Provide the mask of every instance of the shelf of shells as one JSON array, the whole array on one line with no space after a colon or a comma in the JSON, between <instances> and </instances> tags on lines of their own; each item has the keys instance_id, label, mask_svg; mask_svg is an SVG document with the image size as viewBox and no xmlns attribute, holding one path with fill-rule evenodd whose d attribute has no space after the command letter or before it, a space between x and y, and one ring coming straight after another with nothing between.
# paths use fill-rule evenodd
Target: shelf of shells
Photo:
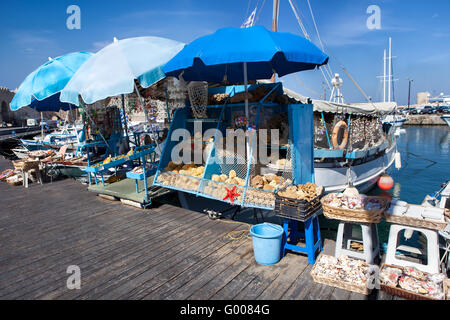
<instances>
[{"instance_id":1,"label":"shelf of shells","mask_svg":"<svg viewBox=\"0 0 450 320\"><path fill-rule=\"evenodd\" d=\"M197 191L200 185L201 179L205 169L204 166L198 166L194 164L177 164L171 161L161 174L157 175L157 182L164 186L170 186L180 190L188 191L192 192Z\"/></svg>"}]
</instances>

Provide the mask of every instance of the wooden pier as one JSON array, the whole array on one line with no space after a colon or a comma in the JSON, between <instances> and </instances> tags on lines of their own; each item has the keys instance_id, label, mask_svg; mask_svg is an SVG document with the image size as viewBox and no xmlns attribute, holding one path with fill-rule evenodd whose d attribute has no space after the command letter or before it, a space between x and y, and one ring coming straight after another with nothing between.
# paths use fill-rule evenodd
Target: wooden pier
<instances>
[{"instance_id":1,"label":"wooden pier","mask_svg":"<svg viewBox=\"0 0 450 320\"><path fill-rule=\"evenodd\" d=\"M81 184L71 180L63 180L42 185L31 184L29 189L0 182L0 299L199 299L232 300L289 299L293 300L314 299L330 300L393 299L393 297L377 291L368 296L314 283L310 275L311 266L307 264L307 258L301 254L289 253L275 266L261 266L254 262L251 239L237 231L249 229L248 225L227 220L211 220L204 214L190 211L168 204L144 210L126 206L117 201L109 201L98 197ZM81 271L81 289L69 290L67 286L67 267L77 265ZM332 251L333 241L325 240L325 251ZM0 169L4 170L7 163L0 159Z\"/></svg>"}]
</instances>

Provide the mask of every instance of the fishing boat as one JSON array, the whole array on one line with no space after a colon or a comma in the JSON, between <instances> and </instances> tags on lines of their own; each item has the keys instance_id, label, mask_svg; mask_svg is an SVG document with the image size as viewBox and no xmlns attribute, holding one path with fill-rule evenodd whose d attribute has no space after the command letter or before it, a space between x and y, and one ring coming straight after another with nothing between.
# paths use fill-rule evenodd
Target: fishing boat
<instances>
[{"instance_id":1,"label":"fishing boat","mask_svg":"<svg viewBox=\"0 0 450 320\"><path fill-rule=\"evenodd\" d=\"M395 134L398 130L391 130L402 126L408 118L397 111L397 103L391 101L392 67L392 56L391 39L389 39L389 57L384 56L384 97L382 102L373 102L365 93L345 68L341 66L343 70L366 99L365 103L345 103L341 88L344 81L337 74L333 74L329 64L319 68L326 84L327 82L331 91L329 100L320 99L314 100L300 95L288 89L283 89L286 95L302 103L310 102L314 105L315 129L314 167L316 183L323 186L326 192L335 192L342 191L351 184L363 193L368 191L375 185L379 177L394 163L396 156L400 164L400 155L397 151ZM368 141L355 133L353 140L359 139L360 141L352 146L351 141L343 149L344 140L334 146L331 140L332 133L343 120L347 126L347 133L360 130L362 128L354 128L353 124L363 121L370 121L373 126L380 125L373 129L372 134L380 138L378 141ZM290 6L306 39L312 40L303 23L297 7L289 0ZM278 30L279 1L273 0L273 32ZM321 49L325 49L320 37L311 5L308 1L312 21L313 20L317 38ZM254 18L246 22L246 26L251 26L255 23ZM386 62L389 62L387 71Z\"/></svg>"},{"instance_id":2,"label":"fishing boat","mask_svg":"<svg viewBox=\"0 0 450 320\"><path fill-rule=\"evenodd\" d=\"M442 115L441 118L447 125L448 126L450 127L450 115L446 114L444 115Z\"/></svg>"},{"instance_id":3,"label":"fishing boat","mask_svg":"<svg viewBox=\"0 0 450 320\"><path fill-rule=\"evenodd\" d=\"M314 167L316 184L324 186L325 192L334 192L343 191L350 183L362 193L367 192L377 183L378 179L394 162L397 151L394 130L382 129L380 114L389 113L396 107L396 103L373 103L345 104L320 100L311 100L314 107L315 129ZM338 144L332 142L332 132L338 130L338 123L342 123L344 118L347 126L343 133L348 135L347 142L338 139ZM285 94L299 102L304 103L309 99L288 89L284 89ZM361 131L361 121L368 121L372 123L371 134L368 130L363 137ZM345 148L339 147L342 143L346 144Z\"/></svg>"},{"instance_id":4,"label":"fishing boat","mask_svg":"<svg viewBox=\"0 0 450 320\"><path fill-rule=\"evenodd\" d=\"M406 121L408 120L408 116L403 114L397 113L392 113L394 114L389 114L384 117L383 116L382 122L390 125L395 128L401 128Z\"/></svg>"},{"instance_id":5,"label":"fishing boat","mask_svg":"<svg viewBox=\"0 0 450 320\"><path fill-rule=\"evenodd\" d=\"M20 139L21 145L11 150L20 160L27 157L28 152L32 151L41 150L58 149L66 145L68 146L68 151L71 152L75 151L79 142L83 139L83 125L67 125L57 128L55 131L45 135L44 136L40 135L33 138L32 140L28 139Z\"/></svg>"}]
</instances>

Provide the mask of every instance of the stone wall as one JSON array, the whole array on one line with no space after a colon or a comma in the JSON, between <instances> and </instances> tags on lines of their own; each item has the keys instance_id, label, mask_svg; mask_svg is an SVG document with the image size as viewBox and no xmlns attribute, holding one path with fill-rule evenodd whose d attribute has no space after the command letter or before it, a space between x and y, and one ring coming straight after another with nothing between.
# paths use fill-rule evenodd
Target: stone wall
<instances>
[{"instance_id":1,"label":"stone wall","mask_svg":"<svg viewBox=\"0 0 450 320\"><path fill-rule=\"evenodd\" d=\"M31 118L40 118L40 114L31 108L27 107L22 108L16 111L10 111L10 103L14 96L14 92L4 87L0 87L0 124L3 122L8 123L12 125L19 126L26 125L26 119Z\"/></svg>"},{"instance_id":2,"label":"stone wall","mask_svg":"<svg viewBox=\"0 0 450 320\"><path fill-rule=\"evenodd\" d=\"M446 125L446 123L441 119L440 115L409 115L407 121L403 124L408 125Z\"/></svg>"}]
</instances>

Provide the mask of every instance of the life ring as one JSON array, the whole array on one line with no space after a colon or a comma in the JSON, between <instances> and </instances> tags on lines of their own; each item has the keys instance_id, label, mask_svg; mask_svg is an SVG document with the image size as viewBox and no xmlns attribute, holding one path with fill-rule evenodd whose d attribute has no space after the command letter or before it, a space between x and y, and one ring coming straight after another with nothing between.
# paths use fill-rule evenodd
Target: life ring
<instances>
[{"instance_id":1,"label":"life ring","mask_svg":"<svg viewBox=\"0 0 450 320\"><path fill-rule=\"evenodd\" d=\"M333 129L332 136L332 143L333 147L338 147L339 149L343 149L346 147L348 140L348 127L346 123L346 122L341 120L337 123ZM344 130L342 140L340 144L338 143L338 139L339 131L343 128Z\"/></svg>"}]
</instances>

